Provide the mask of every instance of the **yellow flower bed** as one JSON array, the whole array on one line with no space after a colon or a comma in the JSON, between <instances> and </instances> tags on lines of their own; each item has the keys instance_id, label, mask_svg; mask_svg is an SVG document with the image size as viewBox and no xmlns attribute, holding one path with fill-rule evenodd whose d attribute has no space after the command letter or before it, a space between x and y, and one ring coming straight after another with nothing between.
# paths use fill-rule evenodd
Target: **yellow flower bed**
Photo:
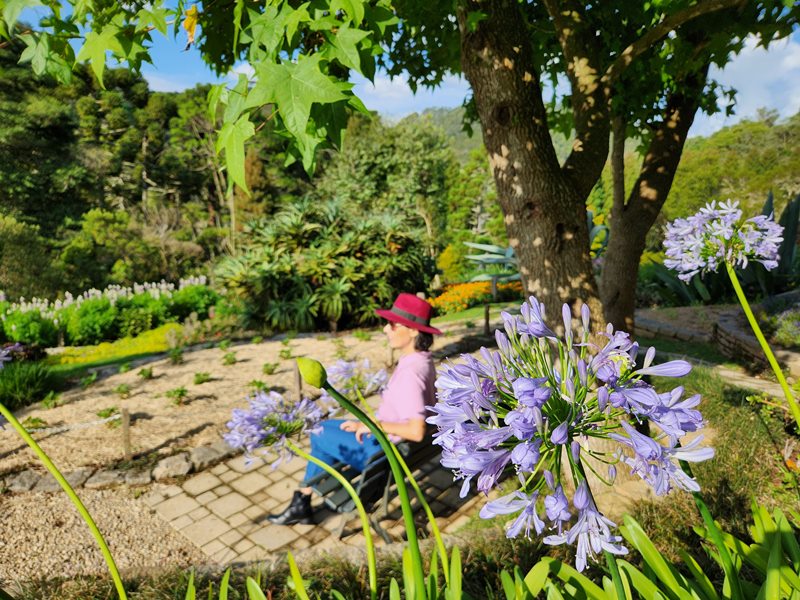
<instances>
[{"instance_id":1,"label":"yellow flower bed","mask_svg":"<svg viewBox=\"0 0 800 600\"><path fill-rule=\"evenodd\" d=\"M87 364L116 358L165 352L170 348L168 341L170 337L179 336L182 328L178 323L168 323L135 337L127 337L111 342L104 342L94 346L65 348L63 352L49 357L48 363L54 365L68 365Z\"/></svg>"},{"instance_id":2,"label":"yellow flower bed","mask_svg":"<svg viewBox=\"0 0 800 600\"><path fill-rule=\"evenodd\" d=\"M488 302L492 300L490 282L469 282L447 286L445 292L429 301L440 315L461 311ZM521 297L523 289L520 281L498 284L498 300L511 299Z\"/></svg>"}]
</instances>

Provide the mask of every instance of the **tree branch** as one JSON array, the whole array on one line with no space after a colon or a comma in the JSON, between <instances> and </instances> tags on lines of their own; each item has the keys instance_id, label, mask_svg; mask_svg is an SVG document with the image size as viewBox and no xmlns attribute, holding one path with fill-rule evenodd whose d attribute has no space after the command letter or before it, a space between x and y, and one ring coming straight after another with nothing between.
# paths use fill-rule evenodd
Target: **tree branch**
<instances>
[{"instance_id":1,"label":"tree branch","mask_svg":"<svg viewBox=\"0 0 800 600\"><path fill-rule=\"evenodd\" d=\"M607 86L613 85L635 59L646 51L654 44L674 30L686 23L701 16L711 13L745 4L746 0L708 0L694 5L667 17L637 40L628 46L608 68L602 79Z\"/></svg>"}]
</instances>

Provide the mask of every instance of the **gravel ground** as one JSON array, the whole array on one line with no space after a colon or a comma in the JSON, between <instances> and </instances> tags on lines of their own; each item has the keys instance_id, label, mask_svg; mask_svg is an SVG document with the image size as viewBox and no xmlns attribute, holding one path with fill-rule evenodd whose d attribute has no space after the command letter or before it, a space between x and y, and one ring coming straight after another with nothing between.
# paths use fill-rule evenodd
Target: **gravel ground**
<instances>
[{"instance_id":1,"label":"gravel ground","mask_svg":"<svg viewBox=\"0 0 800 600\"><path fill-rule=\"evenodd\" d=\"M106 565L96 542L75 508L64 493L27 493L0 497L0 587L10 587L12 582L48 576L61 575L68 577L83 574L107 573ZM108 544L120 571L137 570L150 567L202 565L207 561L201 551L149 511L144 503L135 501L129 489L118 488L104 491L80 490L81 499L95 519Z\"/></svg>"}]
</instances>

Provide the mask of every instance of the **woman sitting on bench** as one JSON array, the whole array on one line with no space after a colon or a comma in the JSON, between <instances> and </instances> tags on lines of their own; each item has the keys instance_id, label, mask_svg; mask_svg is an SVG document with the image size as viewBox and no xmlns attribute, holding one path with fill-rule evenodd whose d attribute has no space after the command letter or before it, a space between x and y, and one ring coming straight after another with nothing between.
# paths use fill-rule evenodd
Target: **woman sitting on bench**
<instances>
[{"instance_id":1,"label":"woman sitting on bench","mask_svg":"<svg viewBox=\"0 0 800 600\"><path fill-rule=\"evenodd\" d=\"M390 309L379 309L375 313L388 321L383 330L387 337L390 347L399 352L400 357L395 370L382 394L381 401L376 414L380 426L394 443L406 440L417 442L422 441L426 432L426 407L435 404L435 369L429 349L433 341L433 334L441 334L440 330L430 326L431 304L414 295L401 292ZM321 433L311 435L311 455L329 464L339 461L350 465L359 472L373 455L381 451L380 445L364 424L356 420L323 420ZM308 463L301 488L296 491L290 504L283 512L267 516L270 522L281 525L312 524L311 489L307 484L323 470L313 463Z\"/></svg>"}]
</instances>

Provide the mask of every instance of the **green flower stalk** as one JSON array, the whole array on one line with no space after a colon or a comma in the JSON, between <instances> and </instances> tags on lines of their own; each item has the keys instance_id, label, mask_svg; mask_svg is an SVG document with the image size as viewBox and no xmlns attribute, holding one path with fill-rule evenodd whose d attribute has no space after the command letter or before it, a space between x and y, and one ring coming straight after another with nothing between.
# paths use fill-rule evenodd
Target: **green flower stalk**
<instances>
[{"instance_id":1,"label":"green flower stalk","mask_svg":"<svg viewBox=\"0 0 800 600\"><path fill-rule=\"evenodd\" d=\"M327 377L324 367L317 361L305 358L297 358L300 373L306 383L324 390L349 412L368 427L380 445L388 460L397 488L405 523L415 590L425 590L425 579L423 571L421 554L412 511L408 494L404 481L404 475L392 445L385 433L368 416L365 412L331 386L327 381Z\"/></svg>"},{"instance_id":2,"label":"green flower stalk","mask_svg":"<svg viewBox=\"0 0 800 600\"><path fill-rule=\"evenodd\" d=\"M317 465L339 482L354 502L360 519L365 541L367 556L370 596L372 600L377 599L377 575L375 551L368 516L362 502L360 500L356 491L345 477L328 464L305 452L290 440L286 440L286 445L292 452L300 457Z\"/></svg>"},{"instance_id":3,"label":"green flower stalk","mask_svg":"<svg viewBox=\"0 0 800 600\"><path fill-rule=\"evenodd\" d=\"M45 452L13 415L4 405L0 403L0 413L18 433L39 458L48 470L61 486L75 506L86 523L100 548L115 585L120 600L128 600L122 580L112 555L101 533L90 514L71 486Z\"/></svg>"},{"instance_id":4,"label":"green flower stalk","mask_svg":"<svg viewBox=\"0 0 800 600\"><path fill-rule=\"evenodd\" d=\"M667 226L664 245L667 258L664 265L677 271L680 279L688 283L695 274L716 271L720 265L724 264L737 296L750 325L780 384L799 431L800 429L800 410L773 353L754 316L735 272L737 266L746 267L751 260L759 261L768 271L777 268L780 257L779 249L782 242L783 227L775 223L772 216L761 215L742 221L742 213L736 201L718 204L712 202L687 219L677 219Z\"/></svg>"}]
</instances>

